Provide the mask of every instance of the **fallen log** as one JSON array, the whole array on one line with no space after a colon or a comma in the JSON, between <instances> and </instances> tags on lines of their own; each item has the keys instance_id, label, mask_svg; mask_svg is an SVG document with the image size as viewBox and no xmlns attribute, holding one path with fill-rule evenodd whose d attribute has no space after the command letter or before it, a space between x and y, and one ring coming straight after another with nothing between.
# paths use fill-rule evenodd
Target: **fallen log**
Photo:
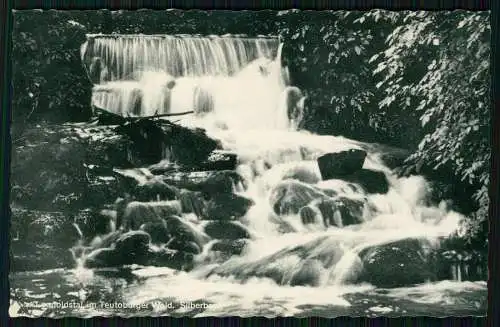
<instances>
[{"instance_id":1,"label":"fallen log","mask_svg":"<svg viewBox=\"0 0 500 327\"><path fill-rule=\"evenodd\" d=\"M105 109L95 106L94 107L94 112L97 116L100 123L105 124L116 124L120 125L129 122L136 122L141 120L152 119L163 117L180 116L194 113L194 111L188 111L177 113L171 113L157 114L150 116L129 116L125 117L121 115L113 113ZM164 122L168 124L172 122L166 121Z\"/></svg>"}]
</instances>

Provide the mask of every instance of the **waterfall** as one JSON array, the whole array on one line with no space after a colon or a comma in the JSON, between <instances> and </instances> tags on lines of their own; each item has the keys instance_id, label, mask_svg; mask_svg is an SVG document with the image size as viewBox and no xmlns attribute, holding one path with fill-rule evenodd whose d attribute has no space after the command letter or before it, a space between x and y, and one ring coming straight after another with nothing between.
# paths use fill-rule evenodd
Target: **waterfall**
<instances>
[{"instance_id":1,"label":"waterfall","mask_svg":"<svg viewBox=\"0 0 500 327\"><path fill-rule=\"evenodd\" d=\"M278 37L253 38L237 36L149 35L88 35L88 40L82 45L81 52L83 62L94 84L92 103L96 106L121 115L144 116L148 115L181 112L194 110L198 115L214 110L224 115L233 115L239 109L240 119L260 120L262 116L275 111L273 107L280 105L278 95L285 85L287 78L287 71L282 71L280 63L281 49ZM269 127L274 128L288 126L284 109L280 114L270 118Z\"/></svg>"}]
</instances>

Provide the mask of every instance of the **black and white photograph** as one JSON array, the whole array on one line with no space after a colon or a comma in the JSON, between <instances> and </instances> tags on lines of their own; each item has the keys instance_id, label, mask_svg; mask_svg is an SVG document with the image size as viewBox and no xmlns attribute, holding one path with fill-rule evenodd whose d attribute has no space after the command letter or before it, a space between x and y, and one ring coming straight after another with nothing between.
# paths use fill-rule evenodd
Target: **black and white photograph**
<instances>
[{"instance_id":1,"label":"black and white photograph","mask_svg":"<svg viewBox=\"0 0 500 327\"><path fill-rule=\"evenodd\" d=\"M488 222L491 143L490 136L491 78L490 67L491 31L489 11L296 10L231 11L227 10L39 10L13 10L12 49L12 96L9 257L10 317L266 317L485 316L488 305Z\"/></svg>"}]
</instances>

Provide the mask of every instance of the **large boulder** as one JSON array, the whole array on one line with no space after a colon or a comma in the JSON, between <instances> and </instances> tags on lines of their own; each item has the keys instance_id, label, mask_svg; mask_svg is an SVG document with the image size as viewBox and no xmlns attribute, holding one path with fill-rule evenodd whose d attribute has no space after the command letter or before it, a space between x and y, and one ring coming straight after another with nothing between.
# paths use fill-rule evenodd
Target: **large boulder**
<instances>
[{"instance_id":1,"label":"large boulder","mask_svg":"<svg viewBox=\"0 0 500 327\"><path fill-rule=\"evenodd\" d=\"M324 269L321 261L308 259L299 266L293 273L289 282L290 286L302 286L306 285L311 286L319 286L321 275Z\"/></svg>"},{"instance_id":2,"label":"large boulder","mask_svg":"<svg viewBox=\"0 0 500 327\"><path fill-rule=\"evenodd\" d=\"M221 239L223 240L219 240L212 244L211 250L214 251L220 252L228 256L236 255L240 255L248 244L248 240L246 239L235 239L237 240Z\"/></svg>"},{"instance_id":3,"label":"large boulder","mask_svg":"<svg viewBox=\"0 0 500 327\"><path fill-rule=\"evenodd\" d=\"M200 192L195 192L187 190L182 190L179 194L179 199L181 206L182 213L186 213L187 214L192 213L201 218L201 217L205 215L206 211L206 205L204 195Z\"/></svg>"},{"instance_id":4,"label":"large boulder","mask_svg":"<svg viewBox=\"0 0 500 327\"><path fill-rule=\"evenodd\" d=\"M341 227L355 224L359 224L363 222L363 215L365 203L364 201L358 199L354 199L343 197L337 197L335 198L318 201L313 204L321 213L325 226L332 226Z\"/></svg>"},{"instance_id":5,"label":"large boulder","mask_svg":"<svg viewBox=\"0 0 500 327\"><path fill-rule=\"evenodd\" d=\"M188 241L185 239L180 237L178 238L174 237L168 242L167 247L167 248L180 251L187 253L197 254L201 253L201 249L199 245L196 243L192 241Z\"/></svg>"},{"instance_id":6,"label":"large boulder","mask_svg":"<svg viewBox=\"0 0 500 327\"><path fill-rule=\"evenodd\" d=\"M149 257L151 237L145 231L132 231L122 234L115 238L111 244L101 244L110 246L99 248L91 252L87 257L84 263L86 267L91 268L112 267L133 264L145 264Z\"/></svg>"},{"instance_id":7,"label":"large boulder","mask_svg":"<svg viewBox=\"0 0 500 327\"><path fill-rule=\"evenodd\" d=\"M161 267L167 267L172 269L181 270L189 270L193 268L194 257L193 253L186 252L165 248L160 248L158 249L152 250L149 252L147 261L146 265Z\"/></svg>"},{"instance_id":8,"label":"large boulder","mask_svg":"<svg viewBox=\"0 0 500 327\"><path fill-rule=\"evenodd\" d=\"M272 192L270 201L275 213L279 215L296 214L300 211L301 208L307 206L311 201L316 200L327 199L329 198L325 193L311 185L294 180L285 180L277 185Z\"/></svg>"},{"instance_id":9,"label":"large boulder","mask_svg":"<svg viewBox=\"0 0 500 327\"><path fill-rule=\"evenodd\" d=\"M181 212L181 207L179 201L169 201L147 202L132 201L126 205L121 221L120 228L137 230L144 224L149 223L162 222L162 220L172 215L179 215Z\"/></svg>"},{"instance_id":10,"label":"large boulder","mask_svg":"<svg viewBox=\"0 0 500 327\"><path fill-rule=\"evenodd\" d=\"M349 175L343 176L342 179L346 181L356 183L362 186L364 190L368 193L375 193L384 194L388 192L389 188L389 184L386 176L383 172L366 169L361 169Z\"/></svg>"},{"instance_id":11,"label":"large boulder","mask_svg":"<svg viewBox=\"0 0 500 327\"><path fill-rule=\"evenodd\" d=\"M367 154L364 150L352 149L351 150L334 153L330 153L320 156L317 160L321 175L323 180L334 179L340 178L346 175L350 175L361 169L362 169Z\"/></svg>"},{"instance_id":12,"label":"large boulder","mask_svg":"<svg viewBox=\"0 0 500 327\"><path fill-rule=\"evenodd\" d=\"M245 239L250 238L250 234L248 230L245 226L240 223L228 221L211 221L205 226L204 230L207 235L214 239L230 239L228 240Z\"/></svg>"},{"instance_id":13,"label":"large boulder","mask_svg":"<svg viewBox=\"0 0 500 327\"><path fill-rule=\"evenodd\" d=\"M140 230L144 231L149 234L151 238L151 242L157 244L164 244L170 241L171 238L170 238L168 229L165 221L163 219L162 221L154 222L143 224L140 228Z\"/></svg>"},{"instance_id":14,"label":"large boulder","mask_svg":"<svg viewBox=\"0 0 500 327\"><path fill-rule=\"evenodd\" d=\"M146 253L149 247L150 241L151 243L151 238L149 234L143 231L137 230L139 231L132 231L125 233L118 238L115 243L115 249L125 255L129 255L133 257Z\"/></svg>"},{"instance_id":15,"label":"large boulder","mask_svg":"<svg viewBox=\"0 0 500 327\"><path fill-rule=\"evenodd\" d=\"M436 280L436 275L432 266L428 259L428 256L432 248L431 244L425 240L410 238L379 245L369 247L361 251L359 255L363 263L363 269L361 273L358 277L358 281L370 283L378 287L388 288L409 286L426 282Z\"/></svg>"},{"instance_id":16,"label":"large boulder","mask_svg":"<svg viewBox=\"0 0 500 327\"><path fill-rule=\"evenodd\" d=\"M99 211L90 209L85 209L80 211L75 215L74 220L78 227L82 233L84 238L88 241L98 235L103 235L111 232L111 222L116 221L116 211L112 210L108 210L104 209Z\"/></svg>"},{"instance_id":17,"label":"large boulder","mask_svg":"<svg viewBox=\"0 0 500 327\"><path fill-rule=\"evenodd\" d=\"M235 185L239 183L243 183L242 177L235 171L224 170L222 171L212 171L190 172L169 172L162 175L162 178L165 183L175 186L179 188L194 191L198 191L209 194L220 193L232 193Z\"/></svg>"},{"instance_id":18,"label":"large boulder","mask_svg":"<svg viewBox=\"0 0 500 327\"><path fill-rule=\"evenodd\" d=\"M192 129L180 126L167 121L140 118L138 119L125 121L117 127L117 131L121 134L128 136L133 142L135 150L141 155L147 163L152 164L156 163L165 158L183 164L192 165L206 160L210 153L214 150L220 147L220 144L206 135L205 131L201 129ZM168 149L167 153L164 149Z\"/></svg>"},{"instance_id":19,"label":"large boulder","mask_svg":"<svg viewBox=\"0 0 500 327\"><path fill-rule=\"evenodd\" d=\"M235 220L240 218L244 216L248 211L250 207L254 205L254 201L245 197L237 195L230 193L225 193L221 194L214 194L207 203L203 219L214 220Z\"/></svg>"},{"instance_id":20,"label":"large boulder","mask_svg":"<svg viewBox=\"0 0 500 327\"><path fill-rule=\"evenodd\" d=\"M317 239L295 247L287 248L265 257L252 262L241 262L235 263L230 261L222 264L209 273L226 276L233 276L239 279L245 280L253 277L262 277L269 278L282 285L318 285L320 273L322 269L330 270L342 258L344 252L338 241L331 237L322 237Z\"/></svg>"},{"instance_id":21,"label":"large boulder","mask_svg":"<svg viewBox=\"0 0 500 327\"><path fill-rule=\"evenodd\" d=\"M137 200L142 202L153 201L159 201L174 200L178 198L180 191L175 187L169 185L157 177L153 177L145 182L137 185L134 194Z\"/></svg>"},{"instance_id":22,"label":"large boulder","mask_svg":"<svg viewBox=\"0 0 500 327\"><path fill-rule=\"evenodd\" d=\"M170 237L176 238L177 242L181 242L185 244L192 242L196 244L201 249L209 240L208 236L203 233L197 229L194 225L184 220L178 216L169 216L166 220L167 227Z\"/></svg>"},{"instance_id":23,"label":"large boulder","mask_svg":"<svg viewBox=\"0 0 500 327\"><path fill-rule=\"evenodd\" d=\"M299 215L303 224L305 225L310 224L314 224L321 220L322 216L321 212L314 207L312 206L305 206L307 207L302 207L299 212Z\"/></svg>"}]
</instances>

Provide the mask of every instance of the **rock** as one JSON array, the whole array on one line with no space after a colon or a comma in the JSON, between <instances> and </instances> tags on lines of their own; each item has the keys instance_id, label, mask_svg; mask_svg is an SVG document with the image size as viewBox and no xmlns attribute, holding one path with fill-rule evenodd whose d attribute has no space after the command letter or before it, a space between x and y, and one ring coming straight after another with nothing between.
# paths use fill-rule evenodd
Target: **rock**
<instances>
[{"instance_id":1,"label":"rock","mask_svg":"<svg viewBox=\"0 0 500 327\"><path fill-rule=\"evenodd\" d=\"M216 251L221 252L230 256L233 255L240 255L244 249L248 244L248 240L244 239L238 239L234 240L222 239L224 240L219 240L214 243L211 248L212 251Z\"/></svg>"},{"instance_id":2,"label":"rock","mask_svg":"<svg viewBox=\"0 0 500 327\"><path fill-rule=\"evenodd\" d=\"M351 149L351 150L334 153L329 153L322 156L317 159L318 164L321 174L323 180L333 179L337 179L342 177L346 175L350 175L361 169L362 169L367 154L364 150Z\"/></svg>"},{"instance_id":3,"label":"rock","mask_svg":"<svg viewBox=\"0 0 500 327\"><path fill-rule=\"evenodd\" d=\"M173 161L177 162L180 164L190 166L196 166L197 163L203 162L207 159L212 151L222 148L220 142L208 137L203 129L196 128L192 129L170 123L162 126L164 132L167 136L167 146L170 148Z\"/></svg>"},{"instance_id":4,"label":"rock","mask_svg":"<svg viewBox=\"0 0 500 327\"><path fill-rule=\"evenodd\" d=\"M174 237L167 245L167 248L176 250L188 253L198 254L202 252L200 248L196 243L192 241L188 241L177 238Z\"/></svg>"},{"instance_id":5,"label":"rock","mask_svg":"<svg viewBox=\"0 0 500 327\"><path fill-rule=\"evenodd\" d=\"M246 215L250 207L254 205L254 201L242 196L236 195L231 193L229 194L214 194L208 202L206 206L205 214L203 216L204 219L211 220L236 220Z\"/></svg>"},{"instance_id":6,"label":"rock","mask_svg":"<svg viewBox=\"0 0 500 327\"><path fill-rule=\"evenodd\" d=\"M310 206L307 206L300 209L299 214L301 220L304 225L309 224L313 224L320 220L321 218L321 212L319 212L314 208Z\"/></svg>"},{"instance_id":7,"label":"rock","mask_svg":"<svg viewBox=\"0 0 500 327\"><path fill-rule=\"evenodd\" d=\"M367 169L361 169L350 175L344 176L342 178L343 180L351 182L356 183L362 186L364 190L368 193L377 193L384 194L388 192L389 188L389 184L386 176L383 172L379 171L375 171Z\"/></svg>"},{"instance_id":8,"label":"rock","mask_svg":"<svg viewBox=\"0 0 500 327\"><path fill-rule=\"evenodd\" d=\"M10 265L9 269L11 272L32 271L39 271L60 268L73 268L76 264L71 252L68 248L41 243L39 244L27 243L21 240L11 240L9 249L10 255Z\"/></svg>"},{"instance_id":9,"label":"rock","mask_svg":"<svg viewBox=\"0 0 500 327\"><path fill-rule=\"evenodd\" d=\"M113 248L101 248L94 251L89 254L85 261L84 266L88 268L96 268L113 267L121 265L120 258L121 260L121 254Z\"/></svg>"},{"instance_id":10,"label":"rock","mask_svg":"<svg viewBox=\"0 0 500 327\"><path fill-rule=\"evenodd\" d=\"M148 251L151 238L149 234L143 231L132 231L125 233L118 238L115 243L115 250L125 256L135 257L143 255Z\"/></svg>"},{"instance_id":11,"label":"rock","mask_svg":"<svg viewBox=\"0 0 500 327\"><path fill-rule=\"evenodd\" d=\"M328 225L340 227L346 226L354 224L359 224L363 222L363 212L365 203L361 200L357 200L344 197L338 197L333 200L323 201L318 203L318 207L322 214L325 224Z\"/></svg>"},{"instance_id":12,"label":"rock","mask_svg":"<svg viewBox=\"0 0 500 327\"><path fill-rule=\"evenodd\" d=\"M103 210L97 211L89 209L85 209L78 212L74 219L75 223L77 224L83 235L86 240L89 240L93 238L98 235L103 235L107 233L111 232L111 222L116 220L116 211L110 210Z\"/></svg>"},{"instance_id":13,"label":"rock","mask_svg":"<svg viewBox=\"0 0 500 327\"><path fill-rule=\"evenodd\" d=\"M122 224L123 228L135 230L139 229L142 224L149 223L162 222L162 220L172 215L177 215L181 213L180 203L176 201L141 202L131 201L125 208L122 219Z\"/></svg>"},{"instance_id":14,"label":"rock","mask_svg":"<svg viewBox=\"0 0 500 327\"><path fill-rule=\"evenodd\" d=\"M182 190L179 195L179 201L180 199L182 213L194 213L197 217L201 217L205 215L206 209L205 200L200 192L195 192L187 190Z\"/></svg>"},{"instance_id":15,"label":"rock","mask_svg":"<svg viewBox=\"0 0 500 327\"><path fill-rule=\"evenodd\" d=\"M388 288L395 287L404 287L436 280L436 276L428 260L428 255L430 247L429 243L425 240L413 239L405 239L386 244L369 247L361 251L359 255L363 263L363 270L361 274L358 278L358 281L371 283L375 286Z\"/></svg>"},{"instance_id":16,"label":"rock","mask_svg":"<svg viewBox=\"0 0 500 327\"><path fill-rule=\"evenodd\" d=\"M311 286L319 286L322 271L324 270L322 264L317 260L306 260L293 274L289 283L292 286L299 286L297 285L304 286L306 285Z\"/></svg>"},{"instance_id":17,"label":"rock","mask_svg":"<svg viewBox=\"0 0 500 327\"><path fill-rule=\"evenodd\" d=\"M228 170L234 170L238 163L238 158L236 154L227 151L219 150L214 150L209 156L206 160L197 165L197 169L201 171L207 171Z\"/></svg>"},{"instance_id":18,"label":"rock","mask_svg":"<svg viewBox=\"0 0 500 327\"><path fill-rule=\"evenodd\" d=\"M293 180L287 180L278 184L272 192L270 201L273 206L275 213L279 215L297 214L301 208L307 206L311 201L321 199L326 199L330 198L318 189L310 185Z\"/></svg>"},{"instance_id":19,"label":"rock","mask_svg":"<svg viewBox=\"0 0 500 327\"><path fill-rule=\"evenodd\" d=\"M404 164L405 159L409 157L411 153L411 151L405 149L389 146L383 144L373 143L362 143L362 148L368 152L377 153L384 164L391 169L394 169L400 167Z\"/></svg>"},{"instance_id":20,"label":"rock","mask_svg":"<svg viewBox=\"0 0 500 327\"><path fill-rule=\"evenodd\" d=\"M135 193L136 199L143 202L152 201L161 201L174 200L178 198L180 191L176 188L167 184L161 180L157 178L153 178L142 184L137 185Z\"/></svg>"},{"instance_id":21,"label":"rock","mask_svg":"<svg viewBox=\"0 0 500 327\"><path fill-rule=\"evenodd\" d=\"M182 189L187 189L193 191L198 191L209 194L222 193L232 193L235 185L244 181L237 172L225 170L222 171L213 171L191 172L179 172L165 173L162 177L164 182Z\"/></svg>"},{"instance_id":22,"label":"rock","mask_svg":"<svg viewBox=\"0 0 500 327\"><path fill-rule=\"evenodd\" d=\"M168 230L165 221L160 221L162 222L154 222L143 224L140 228L140 230L144 231L149 234L151 238L151 242L157 244L163 244L167 243L170 239Z\"/></svg>"},{"instance_id":23,"label":"rock","mask_svg":"<svg viewBox=\"0 0 500 327\"><path fill-rule=\"evenodd\" d=\"M157 175L181 171L188 171L190 170L186 167L177 163L173 162L169 160L161 160L161 161L148 167L149 170L152 174Z\"/></svg>"},{"instance_id":24,"label":"rock","mask_svg":"<svg viewBox=\"0 0 500 327\"><path fill-rule=\"evenodd\" d=\"M199 231L195 229L193 225L185 221L181 218L177 216L171 216L166 219L167 229L170 236L175 238L185 243L189 242L193 242L198 245L199 248L203 248L201 247L209 241L208 237Z\"/></svg>"},{"instance_id":25,"label":"rock","mask_svg":"<svg viewBox=\"0 0 500 327\"><path fill-rule=\"evenodd\" d=\"M154 266L163 267L167 267L172 269L181 270L188 270L192 269L193 265L194 255L191 253L184 252L165 248L161 248L157 250L150 250L147 261L147 265Z\"/></svg>"},{"instance_id":26,"label":"rock","mask_svg":"<svg viewBox=\"0 0 500 327\"><path fill-rule=\"evenodd\" d=\"M234 276L235 278L244 280L254 277L264 277L272 279L279 284L296 285L302 284L313 285L318 283L320 269L331 269L341 259L344 254L342 247L334 237L322 237L317 239L292 248L287 248L278 252L252 262L243 262L223 264L213 270L212 273L224 276Z\"/></svg>"},{"instance_id":27,"label":"rock","mask_svg":"<svg viewBox=\"0 0 500 327\"><path fill-rule=\"evenodd\" d=\"M231 240L242 239L250 238L250 235L246 227L239 223L228 221L210 221L205 227L205 233L214 239L227 239Z\"/></svg>"},{"instance_id":28,"label":"rock","mask_svg":"<svg viewBox=\"0 0 500 327\"><path fill-rule=\"evenodd\" d=\"M339 227L343 227L342 216L339 210L338 211L337 201L330 199L322 200L314 203L314 207L321 213L321 217L325 226L325 227L332 226Z\"/></svg>"}]
</instances>

